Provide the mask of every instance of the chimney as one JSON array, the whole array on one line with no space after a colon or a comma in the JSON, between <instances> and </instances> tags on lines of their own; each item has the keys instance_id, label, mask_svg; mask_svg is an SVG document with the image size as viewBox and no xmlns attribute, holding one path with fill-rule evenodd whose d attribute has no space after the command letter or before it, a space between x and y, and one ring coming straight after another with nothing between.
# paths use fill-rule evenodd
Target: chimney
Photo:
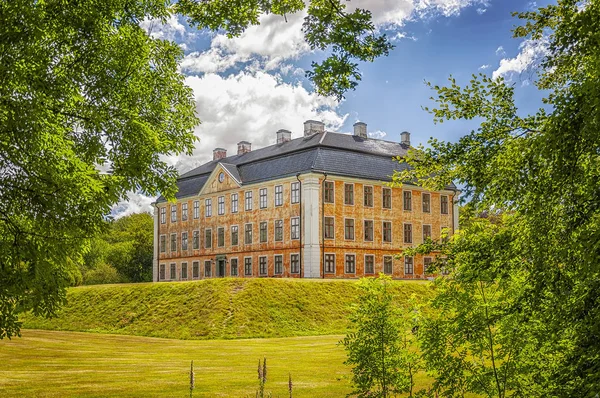
<instances>
[{"instance_id":1,"label":"chimney","mask_svg":"<svg viewBox=\"0 0 600 398\"><path fill-rule=\"evenodd\" d=\"M221 159L226 158L226 149L222 148L215 148L213 151L213 160L217 160Z\"/></svg>"},{"instance_id":2,"label":"chimney","mask_svg":"<svg viewBox=\"0 0 600 398\"><path fill-rule=\"evenodd\" d=\"M277 131L277 144L281 144L287 142L291 140L291 131L283 129L281 129Z\"/></svg>"},{"instance_id":3,"label":"chimney","mask_svg":"<svg viewBox=\"0 0 600 398\"><path fill-rule=\"evenodd\" d=\"M362 138L368 138L367 135L367 124L363 122L357 122L353 124L354 130L354 136L358 136Z\"/></svg>"},{"instance_id":4,"label":"chimney","mask_svg":"<svg viewBox=\"0 0 600 398\"><path fill-rule=\"evenodd\" d=\"M319 133L323 133L325 131L324 127L325 127L324 123L320 121L310 120L308 120L304 122L304 137L308 137L315 134Z\"/></svg>"},{"instance_id":5,"label":"chimney","mask_svg":"<svg viewBox=\"0 0 600 398\"><path fill-rule=\"evenodd\" d=\"M406 131L401 133L401 144L408 146L410 146L410 133Z\"/></svg>"},{"instance_id":6,"label":"chimney","mask_svg":"<svg viewBox=\"0 0 600 398\"><path fill-rule=\"evenodd\" d=\"M241 155L247 153L251 151L251 143L246 141L241 141L237 143L238 147L238 153L236 154Z\"/></svg>"}]
</instances>

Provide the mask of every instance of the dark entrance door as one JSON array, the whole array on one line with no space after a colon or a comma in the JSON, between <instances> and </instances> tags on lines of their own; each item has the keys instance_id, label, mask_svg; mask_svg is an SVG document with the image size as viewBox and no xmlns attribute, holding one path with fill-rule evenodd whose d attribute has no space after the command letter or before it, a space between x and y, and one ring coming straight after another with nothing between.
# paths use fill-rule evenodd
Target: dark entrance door
<instances>
[{"instance_id":1,"label":"dark entrance door","mask_svg":"<svg viewBox=\"0 0 600 398\"><path fill-rule=\"evenodd\" d=\"M225 277L225 261L224 259L221 259L217 260L217 277Z\"/></svg>"}]
</instances>

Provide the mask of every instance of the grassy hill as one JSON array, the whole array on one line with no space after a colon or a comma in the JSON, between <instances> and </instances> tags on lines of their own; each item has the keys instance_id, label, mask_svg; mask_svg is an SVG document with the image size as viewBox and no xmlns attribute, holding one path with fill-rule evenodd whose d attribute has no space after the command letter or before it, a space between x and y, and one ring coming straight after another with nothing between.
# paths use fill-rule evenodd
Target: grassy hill
<instances>
[{"instance_id":1,"label":"grassy hill","mask_svg":"<svg viewBox=\"0 0 600 398\"><path fill-rule=\"evenodd\" d=\"M340 334L345 332L349 307L356 297L357 291L356 281L335 281L279 279L231 279L227 278L185 282L87 286L68 289L68 302L58 317L51 319L40 318L27 314L22 317L24 328L122 334L183 339L222 339ZM411 295L426 296L430 294L430 285L425 282L394 281L391 287L400 302L406 301Z\"/></svg>"}]
</instances>

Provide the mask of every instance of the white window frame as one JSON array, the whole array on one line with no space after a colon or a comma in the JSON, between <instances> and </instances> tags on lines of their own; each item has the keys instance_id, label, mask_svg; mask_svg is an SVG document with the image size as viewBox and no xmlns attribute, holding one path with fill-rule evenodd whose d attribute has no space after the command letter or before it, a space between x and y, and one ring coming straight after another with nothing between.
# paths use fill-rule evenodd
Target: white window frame
<instances>
[{"instance_id":1,"label":"white window frame","mask_svg":"<svg viewBox=\"0 0 600 398\"><path fill-rule=\"evenodd\" d=\"M239 261L238 257L233 257L229 259L230 276L239 276ZM236 272L234 275L233 270L233 263L234 259L236 263Z\"/></svg>"},{"instance_id":2,"label":"white window frame","mask_svg":"<svg viewBox=\"0 0 600 398\"><path fill-rule=\"evenodd\" d=\"M177 204L173 204L175 205L171 205L171 222L176 222L177 220Z\"/></svg>"},{"instance_id":3,"label":"white window frame","mask_svg":"<svg viewBox=\"0 0 600 398\"><path fill-rule=\"evenodd\" d=\"M411 223L403 223L403 241L402 239L403 244L413 244L414 242L414 237L413 224ZM406 235L406 225L410 225L410 242L407 242Z\"/></svg>"},{"instance_id":4,"label":"white window frame","mask_svg":"<svg viewBox=\"0 0 600 398\"><path fill-rule=\"evenodd\" d=\"M213 247L213 239L212 228L205 228L204 230L203 239L204 245L202 246L206 249L212 249ZM207 235L207 231L210 231L210 238L211 236L210 242L210 246L206 246L207 238L206 240Z\"/></svg>"},{"instance_id":5,"label":"white window frame","mask_svg":"<svg viewBox=\"0 0 600 398\"><path fill-rule=\"evenodd\" d=\"M177 252L177 234L175 233L171 233L170 240L170 246L169 250L171 253L176 252ZM175 237L175 245L173 245L173 237Z\"/></svg>"},{"instance_id":6,"label":"white window frame","mask_svg":"<svg viewBox=\"0 0 600 398\"><path fill-rule=\"evenodd\" d=\"M232 193L231 196L231 213L237 213L238 211L239 200L239 196L238 193Z\"/></svg>"},{"instance_id":7,"label":"white window frame","mask_svg":"<svg viewBox=\"0 0 600 398\"><path fill-rule=\"evenodd\" d=\"M187 251L188 249L188 231L184 231L182 232L181 233L181 250L183 251ZM184 235L185 233L185 237L184 239ZM184 243L185 241L185 245L184 247Z\"/></svg>"},{"instance_id":8,"label":"white window frame","mask_svg":"<svg viewBox=\"0 0 600 398\"><path fill-rule=\"evenodd\" d=\"M220 248L225 247L226 243L225 234L225 227L217 227L217 247ZM221 245L219 241L219 231L223 231L223 244Z\"/></svg>"},{"instance_id":9,"label":"white window frame","mask_svg":"<svg viewBox=\"0 0 600 398\"><path fill-rule=\"evenodd\" d=\"M195 200L193 203L193 217L194 219L198 219L200 216L200 204L199 200Z\"/></svg>"},{"instance_id":10,"label":"white window frame","mask_svg":"<svg viewBox=\"0 0 600 398\"><path fill-rule=\"evenodd\" d=\"M278 219L280 220L274 220L274 241L277 242L283 242L284 238L284 220L282 219ZM280 221L281 223L281 239L277 239L277 222Z\"/></svg>"},{"instance_id":11,"label":"white window frame","mask_svg":"<svg viewBox=\"0 0 600 398\"><path fill-rule=\"evenodd\" d=\"M355 241L356 235L356 223L354 218L344 218L344 240L347 241ZM352 220L353 222L353 235L352 239L347 238L346 231L346 220Z\"/></svg>"},{"instance_id":12,"label":"white window frame","mask_svg":"<svg viewBox=\"0 0 600 398\"><path fill-rule=\"evenodd\" d=\"M188 262L182 262L180 265L180 279L183 280L188 280ZM183 272L185 268L185 279L183 274Z\"/></svg>"},{"instance_id":13,"label":"white window frame","mask_svg":"<svg viewBox=\"0 0 600 398\"><path fill-rule=\"evenodd\" d=\"M324 272L325 274L334 275L336 274L336 254L334 253L324 253ZM327 256L333 256L333 271L328 271L327 268L327 260L326 262Z\"/></svg>"},{"instance_id":14,"label":"white window frame","mask_svg":"<svg viewBox=\"0 0 600 398\"><path fill-rule=\"evenodd\" d=\"M290 274L295 274L293 275L300 274L301 265L300 262L300 254L298 253L290 253ZM293 256L297 256L298 265L296 266L298 267L296 272L294 272L293 261Z\"/></svg>"},{"instance_id":15,"label":"white window frame","mask_svg":"<svg viewBox=\"0 0 600 398\"><path fill-rule=\"evenodd\" d=\"M212 277L212 260L204 260L204 270L203 275L204 273L204 278L208 278ZM206 265L208 264L209 265L208 270L208 274Z\"/></svg>"},{"instance_id":16,"label":"white window frame","mask_svg":"<svg viewBox=\"0 0 600 398\"><path fill-rule=\"evenodd\" d=\"M245 256L244 259L244 276L253 276L253 265L252 256ZM246 260L249 259L250 261L250 271L248 274L246 271Z\"/></svg>"},{"instance_id":17,"label":"white window frame","mask_svg":"<svg viewBox=\"0 0 600 398\"><path fill-rule=\"evenodd\" d=\"M253 234L253 223L245 223L244 226L244 245L250 245L254 243ZM250 230L250 234L251 242L249 243L247 243L246 234L246 228L249 224L251 226Z\"/></svg>"},{"instance_id":18,"label":"white window frame","mask_svg":"<svg viewBox=\"0 0 600 398\"><path fill-rule=\"evenodd\" d=\"M274 257L274 275L283 275L284 273L284 267L283 254L275 254ZM281 262L281 272L277 272L277 259L279 258Z\"/></svg>"},{"instance_id":19,"label":"white window frame","mask_svg":"<svg viewBox=\"0 0 600 398\"><path fill-rule=\"evenodd\" d=\"M159 280L166 280L166 265L165 263L161 263L160 265L159 263Z\"/></svg>"},{"instance_id":20,"label":"white window frame","mask_svg":"<svg viewBox=\"0 0 600 398\"><path fill-rule=\"evenodd\" d=\"M182 210L181 209L182 215L181 217L182 221L187 221L188 217L188 203L186 202L181 204Z\"/></svg>"},{"instance_id":21,"label":"white window frame","mask_svg":"<svg viewBox=\"0 0 600 398\"><path fill-rule=\"evenodd\" d=\"M324 203L335 204L335 181L324 181L323 188L323 201ZM325 201L325 196L324 198L325 192L325 184L331 184L332 186L332 200L331 202Z\"/></svg>"},{"instance_id":22,"label":"white window frame","mask_svg":"<svg viewBox=\"0 0 600 398\"><path fill-rule=\"evenodd\" d=\"M159 237L159 252L162 253L166 253L167 251L167 240L166 242L167 235L165 234L161 234ZM162 251L163 247L162 243L164 237L164 251L163 249Z\"/></svg>"},{"instance_id":23,"label":"white window frame","mask_svg":"<svg viewBox=\"0 0 600 398\"><path fill-rule=\"evenodd\" d=\"M382 272L387 275L393 275L394 260L394 256L390 255L384 255L383 258L382 268ZM387 258L391 259L391 271L390 273L386 272L385 265L386 261L386 257Z\"/></svg>"},{"instance_id":24,"label":"white window frame","mask_svg":"<svg viewBox=\"0 0 600 398\"><path fill-rule=\"evenodd\" d=\"M363 265L363 271L364 275L375 275L376 266L375 265L375 255L373 254L364 254ZM367 264L367 257L372 257L372 265L373 267L372 272L367 272L366 266Z\"/></svg>"},{"instance_id":25,"label":"white window frame","mask_svg":"<svg viewBox=\"0 0 600 398\"><path fill-rule=\"evenodd\" d=\"M206 199L205 200L205 217L212 217L212 198L208 198Z\"/></svg>"},{"instance_id":26,"label":"white window frame","mask_svg":"<svg viewBox=\"0 0 600 398\"><path fill-rule=\"evenodd\" d=\"M171 262L173 263L170 263L170 271L169 280L177 280L177 265L175 262Z\"/></svg>"},{"instance_id":27,"label":"white window frame","mask_svg":"<svg viewBox=\"0 0 600 398\"><path fill-rule=\"evenodd\" d=\"M301 231L300 230L300 217L291 217L290 220L290 239L293 240L299 240ZM298 224L294 225L294 224L294 220L296 220ZM294 231L297 230L296 237L293 236L295 236Z\"/></svg>"},{"instance_id":28,"label":"white window frame","mask_svg":"<svg viewBox=\"0 0 600 398\"><path fill-rule=\"evenodd\" d=\"M382 233L381 237L382 239L382 243L386 244L390 244L393 243L393 222L388 220L383 220L382 223ZM385 223L389 223L390 225L390 240L388 241L385 240Z\"/></svg>"},{"instance_id":29,"label":"white window frame","mask_svg":"<svg viewBox=\"0 0 600 398\"><path fill-rule=\"evenodd\" d=\"M283 204L283 185L276 185L274 188L274 205L275 207L282 206Z\"/></svg>"},{"instance_id":30,"label":"white window frame","mask_svg":"<svg viewBox=\"0 0 600 398\"><path fill-rule=\"evenodd\" d=\"M431 194L426 192L423 192L421 196L422 206L422 212L427 214L431 213ZM428 211L425 211L425 202L424 197L427 196L429 197L429 206Z\"/></svg>"},{"instance_id":31,"label":"white window frame","mask_svg":"<svg viewBox=\"0 0 600 398\"><path fill-rule=\"evenodd\" d=\"M251 191L245 191L244 195L245 205L245 211L252 211L253 209L253 191L249 190Z\"/></svg>"},{"instance_id":32,"label":"white window frame","mask_svg":"<svg viewBox=\"0 0 600 398\"><path fill-rule=\"evenodd\" d=\"M260 188L259 191L259 209L267 209L268 207L268 192L267 188Z\"/></svg>"},{"instance_id":33,"label":"white window frame","mask_svg":"<svg viewBox=\"0 0 600 398\"><path fill-rule=\"evenodd\" d=\"M233 246L238 246L239 244L239 226L237 225L234 225L230 226L230 245ZM237 241L235 244L233 241L233 236L234 228L237 234Z\"/></svg>"},{"instance_id":34,"label":"white window frame","mask_svg":"<svg viewBox=\"0 0 600 398\"><path fill-rule=\"evenodd\" d=\"M335 216L325 216L324 218L324 222L323 226L324 230L324 239L331 240L335 240ZM325 226L326 228L325 220L327 220L328 219L332 219L333 221L333 235L330 237L326 236L325 230L326 231Z\"/></svg>"},{"instance_id":35,"label":"white window frame","mask_svg":"<svg viewBox=\"0 0 600 398\"><path fill-rule=\"evenodd\" d=\"M160 210L160 216L161 224L166 224L166 207L161 207Z\"/></svg>"},{"instance_id":36,"label":"white window frame","mask_svg":"<svg viewBox=\"0 0 600 398\"><path fill-rule=\"evenodd\" d=\"M259 276L268 276L268 256L264 255L260 255L262 256L259 256ZM265 264L265 272L263 273L261 268L263 264L261 264L261 261L264 260Z\"/></svg>"},{"instance_id":37,"label":"white window frame","mask_svg":"<svg viewBox=\"0 0 600 398\"><path fill-rule=\"evenodd\" d=\"M296 204L300 202L300 182L296 181L297 182L291 182L290 185L290 200L291 204Z\"/></svg>"},{"instance_id":38,"label":"white window frame","mask_svg":"<svg viewBox=\"0 0 600 398\"><path fill-rule=\"evenodd\" d=\"M369 208L373 208L374 206L374 186L372 185L364 185L363 183L363 207ZM366 189L364 188L370 188L371 190L371 205L369 206L365 205L365 201Z\"/></svg>"},{"instance_id":39,"label":"white window frame","mask_svg":"<svg viewBox=\"0 0 600 398\"><path fill-rule=\"evenodd\" d=\"M410 256L404 256L404 275L414 275L414 257ZM407 272L407 259L410 258L411 260L411 273Z\"/></svg>"},{"instance_id":40,"label":"white window frame","mask_svg":"<svg viewBox=\"0 0 600 398\"><path fill-rule=\"evenodd\" d=\"M344 253L344 274L351 275L356 275L356 269L357 265L356 254L354 253ZM347 257L349 256L353 256L354 258L354 271L352 272L348 272L347 269Z\"/></svg>"},{"instance_id":41,"label":"white window frame","mask_svg":"<svg viewBox=\"0 0 600 398\"><path fill-rule=\"evenodd\" d=\"M225 197L223 196L219 196L218 199L218 215L224 215L225 213Z\"/></svg>"},{"instance_id":42,"label":"white window frame","mask_svg":"<svg viewBox=\"0 0 600 398\"><path fill-rule=\"evenodd\" d=\"M412 205L413 200L412 191L408 190L403 190L402 193L402 207L403 211L412 211ZM406 209L406 199L405 197L407 193L409 196L409 202L410 208L408 209Z\"/></svg>"},{"instance_id":43,"label":"white window frame","mask_svg":"<svg viewBox=\"0 0 600 398\"><path fill-rule=\"evenodd\" d=\"M193 261L192 264L192 279L198 279L201 277L200 268L200 261ZM197 271L198 271L196 276L194 276L194 268L197 264Z\"/></svg>"},{"instance_id":44,"label":"white window frame","mask_svg":"<svg viewBox=\"0 0 600 398\"><path fill-rule=\"evenodd\" d=\"M451 214L450 213L449 209L450 207L449 196L447 195L440 195L440 214L445 215ZM446 199L446 212L443 212L442 202L442 198L445 197Z\"/></svg>"},{"instance_id":45,"label":"white window frame","mask_svg":"<svg viewBox=\"0 0 600 398\"><path fill-rule=\"evenodd\" d=\"M193 230L192 233L192 250L200 250L200 234L199 236L200 230ZM195 237L194 236L197 232L197 245L194 245L195 241Z\"/></svg>"},{"instance_id":46,"label":"white window frame","mask_svg":"<svg viewBox=\"0 0 600 398\"><path fill-rule=\"evenodd\" d=\"M374 225L375 227L374 220L372 219L364 219L363 222L363 241L366 242L374 242L374 235L375 237L374 230ZM371 239L369 240L366 239L365 233L367 229L366 228L366 222L370 222L372 226L372 231Z\"/></svg>"},{"instance_id":47,"label":"white window frame","mask_svg":"<svg viewBox=\"0 0 600 398\"><path fill-rule=\"evenodd\" d=\"M349 183L345 182L344 185L343 196L343 202L345 206L354 206L356 201L355 195L356 193L355 184L353 183ZM352 202L351 204L346 202L346 186L352 186Z\"/></svg>"},{"instance_id":48,"label":"white window frame","mask_svg":"<svg viewBox=\"0 0 600 398\"><path fill-rule=\"evenodd\" d=\"M388 187L383 187L382 190L382 209L387 210L391 210L393 207L393 192L392 188ZM386 192L389 192L390 201L390 205L389 207L385 207L384 193Z\"/></svg>"}]
</instances>

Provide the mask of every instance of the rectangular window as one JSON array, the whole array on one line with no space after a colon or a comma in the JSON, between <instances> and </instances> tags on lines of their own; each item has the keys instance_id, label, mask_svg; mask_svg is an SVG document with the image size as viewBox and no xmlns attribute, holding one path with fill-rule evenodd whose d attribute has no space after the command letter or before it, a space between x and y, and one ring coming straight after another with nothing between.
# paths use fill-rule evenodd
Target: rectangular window
<instances>
[{"instance_id":1,"label":"rectangular window","mask_svg":"<svg viewBox=\"0 0 600 398\"><path fill-rule=\"evenodd\" d=\"M193 278L195 279L199 278L199 262L194 260L192 270Z\"/></svg>"},{"instance_id":2,"label":"rectangular window","mask_svg":"<svg viewBox=\"0 0 600 398\"><path fill-rule=\"evenodd\" d=\"M278 185L276 186L275 187L275 194L274 205L277 206L282 206L283 204L283 187L282 185Z\"/></svg>"},{"instance_id":3,"label":"rectangular window","mask_svg":"<svg viewBox=\"0 0 600 398\"><path fill-rule=\"evenodd\" d=\"M177 205L171 205L171 222L176 222L177 218Z\"/></svg>"},{"instance_id":4,"label":"rectangular window","mask_svg":"<svg viewBox=\"0 0 600 398\"><path fill-rule=\"evenodd\" d=\"M364 241L371 242L373 241L374 237L374 224L373 220L365 220L364 223Z\"/></svg>"},{"instance_id":5,"label":"rectangular window","mask_svg":"<svg viewBox=\"0 0 600 398\"><path fill-rule=\"evenodd\" d=\"M299 203L300 199L300 183L298 182L295 182L291 183L291 202L292 204Z\"/></svg>"},{"instance_id":6,"label":"rectangular window","mask_svg":"<svg viewBox=\"0 0 600 398\"><path fill-rule=\"evenodd\" d=\"M251 257L248 257L244 258L244 274L247 276L251 276L252 274L252 259Z\"/></svg>"},{"instance_id":7,"label":"rectangular window","mask_svg":"<svg viewBox=\"0 0 600 398\"><path fill-rule=\"evenodd\" d=\"M175 252L177 249L177 235L175 234L171 234L171 252Z\"/></svg>"},{"instance_id":8,"label":"rectangular window","mask_svg":"<svg viewBox=\"0 0 600 398\"><path fill-rule=\"evenodd\" d=\"M324 222L324 238L329 239L334 239L335 234L334 221L334 217L325 217Z\"/></svg>"},{"instance_id":9,"label":"rectangular window","mask_svg":"<svg viewBox=\"0 0 600 398\"><path fill-rule=\"evenodd\" d=\"M265 188L261 188L259 191L259 206L262 210L263 209L267 208L267 189Z\"/></svg>"},{"instance_id":10,"label":"rectangular window","mask_svg":"<svg viewBox=\"0 0 600 398\"><path fill-rule=\"evenodd\" d=\"M245 192L245 210L247 211L251 211L253 207L252 204L252 191L249 191Z\"/></svg>"},{"instance_id":11,"label":"rectangular window","mask_svg":"<svg viewBox=\"0 0 600 398\"><path fill-rule=\"evenodd\" d=\"M186 221L188 218L188 203L182 203L182 221Z\"/></svg>"},{"instance_id":12,"label":"rectangular window","mask_svg":"<svg viewBox=\"0 0 600 398\"><path fill-rule=\"evenodd\" d=\"M332 181L325 181L324 184L324 194L323 192L324 198L324 202L327 203L334 203L334 182Z\"/></svg>"},{"instance_id":13,"label":"rectangular window","mask_svg":"<svg viewBox=\"0 0 600 398\"><path fill-rule=\"evenodd\" d=\"M431 269L432 258L430 257L425 257L423 258L424 268L424 272L427 273L431 273L432 270Z\"/></svg>"},{"instance_id":14,"label":"rectangular window","mask_svg":"<svg viewBox=\"0 0 600 398\"><path fill-rule=\"evenodd\" d=\"M300 224L299 226L300 221L299 217L294 217L292 218L291 219L291 228L290 230L291 234L291 238L292 240L299 239L300 237Z\"/></svg>"},{"instance_id":15,"label":"rectangular window","mask_svg":"<svg viewBox=\"0 0 600 398\"><path fill-rule=\"evenodd\" d=\"M431 233L431 225L423 225L423 240L424 242L429 238L430 240L432 236Z\"/></svg>"},{"instance_id":16,"label":"rectangular window","mask_svg":"<svg viewBox=\"0 0 600 398\"><path fill-rule=\"evenodd\" d=\"M335 254L325 254L325 273L331 274L335 274Z\"/></svg>"},{"instance_id":17,"label":"rectangular window","mask_svg":"<svg viewBox=\"0 0 600 398\"><path fill-rule=\"evenodd\" d=\"M194 219L198 219L199 217L199 200L198 202L197 200L193 202L193 217Z\"/></svg>"},{"instance_id":18,"label":"rectangular window","mask_svg":"<svg viewBox=\"0 0 600 398\"><path fill-rule=\"evenodd\" d=\"M218 247L223 247L225 246L224 237L224 231L225 231L224 227L219 227L217 230L218 232L217 236L218 234L217 241Z\"/></svg>"},{"instance_id":19,"label":"rectangular window","mask_svg":"<svg viewBox=\"0 0 600 398\"><path fill-rule=\"evenodd\" d=\"M160 251L161 253L165 253L166 251L166 237L165 235L161 235L160 238Z\"/></svg>"},{"instance_id":20,"label":"rectangular window","mask_svg":"<svg viewBox=\"0 0 600 398\"><path fill-rule=\"evenodd\" d=\"M219 198L218 196L218 215L224 215L225 213L225 200L224 196L220 196Z\"/></svg>"},{"instance_id":21,"label":"rectangular window","mask_svg":"<svg viewBox=\"0 0 600 398\"><path fill-rule=\"evenodd\" d=\"M448 214L448 196L444 195L441 195L440 198L440 204L441 214Z\"/></svg>"},{"instance_id":22,"label":"rectangular window","mask_svg":"<svg viewBox=\"0 0 600 398\"><path fill-rule=\"evenodd\" d=\"M383 222L383 231L382 235L383 241L388 243L392 242L392 223L390 222Z\"/></svg>"},{"instance_id":23,"label":"rectangular window","mask_svg":"<svg viewBox=\"0 0 600 398\"><path fill-rule=\"evenodd\" d=\"M385 209L391 209L392 207L392 192L391 188L383 188L382 191L382 207Z\"/></svg>"},{"instance_id":24,"label":"rectangular window","mask_svg":"<svg viewBox=\"0 0 600 398\"><path fill-rule=\"evenodd\" d=\"M188 232L182 232L181 235L181 242L182 250L188 250Z\"/></svg>"},{"instance_id":25,"label":"rectangular window","mask_svg":"<svg viewBox=\"0 0 600 398\"><path fill-rule=\"evenodd\" d=\"M365 255L365 266L364 270L365 274L374 274L374 256L372 255Z\"/></svg>"},{"instance_id":26,"label":"rectangular window","mask_svg":"<svg viewBox=\"0 0 600 398\"><path fill-rule=\"evenodd\" d=\"M412 210L412 192L408 191L403 191L403 209L408 211Z\"/></svg>"},{"instance_id":27,"label":"rectangular window","mask_svg":"<svg viewBox=\"0 0 600 398\"><path fill-rule=\"evenodd\" d=\"M212 248L212 229L206 229L205 232L205 243L204 247L208 249L208 248Z\"/></svg>"},{"instance_id":28,"label":"rectangular window","mask_svg":"<svg viewBox=\"0 0 600 398\"><path fill-rule=\"evenodd\" d=\"M345 258L345 273L352 274L356 273L356 266L355 255L346 255Z\"/></svg>"},{"instance_id":29,"label":"rectangular window","mask_svg":"<svg viewBox=\"0 0 600 398\"><path fill-rule=\"evenodd\" d=\"M170 278L171 280L175 280L176 278L176 265L177 264L174 263L170 264Z\"/></svg>"},{"instance_id":30,"label":"rectangular window","mask_svg":"<svg viewBox=\"0 0 600 398\"><path fill-rule=\"evenodd\" d=\"M233 246L237 246L239 241L238 228L237 224L236 226L231 226L231 245Z\"/></svg>"},{"instance_id":31,"label":"rectangular window","mask_svg":"<svg viewBox=\"0 0 600 398\"><path fill-rule=\"evenodd\" d=\"M283 241L283 220L275 220L275 241Z\"/></svg>"},{"instance_id":32,"label":"rectangular window","mask_svg":"<svg viewBox=\"0 0 600 398\"><path fill-rule=\"evenodd\" d=\"M252 244L253 237L252 236L252 224L245 224L245 238L244 243L247 244Z\"/></svg>"},{"instance_id":33,"label":"rectangular window","mask_svg":"<svg viewBox=\"0 0 600 398\"><path fill-rule=\"evenodd\" d=\"M231 213L237 213L238 211L238 195L237 193L233 193L232 195L231 193Z\"/></svg>"},{"instance_id":34,"label":"rectangular window","mask_svg":"<svg viewBox=\"0 0 600 398\"><path fill-rule=\"evenodd\" d=\"M181 279L187 279L187 263L185 262L181 264Z\"/></svg>"},{"instance_id":35,"label":"rectangular window","mask_svg":"<svg viewBox=\"0 0 600 398\"><path fill-rule=\"evenodd\" d=\"M367 207L373 207L373 187L371 186L364 186L364 206Z\"/></svg>"},{"instance_id":36,"label":"rectangular window","mask_svg":"<svg viewBox=\"0 0 600 398\"><path fill-rule=\"evenodd\" d=\"M354 219L346 219L344 220L345 224L345 239L348 240L354 240Z\"/></svg>"},{"instance_id":37,"label":"rectangular window","mask_svg":"<svg viewBox=\"0 0 600 398\"><path fill-rule=\"evenodd\" d=\"M300 273L300 269L299 254L292 254L291 257L290 267L290 271L292 274L296 274Z\"/></svg>"},{"instance_id":38,"label":"rectangular window","mask_svg":"<svg viewBox=\"0 0 600 398\"><path fill-rule=\"evenodd\" d=\"M206 277L210 277L211 275L212 267L211 260L206 260L204 263L204 276Z\"/></svg>"},{"instance_id":39,"label":"rectangular window","mask_svg":"<svg viewBox=\"0 0 600 398\"><path fill-rule=\"evenodd\" d=\"M404 243L412 243L412 224L404 224Z\"/></svg>"},{"instance_id":40,"label":"rectangular window","mask_svg":"<svg viewBox=\"0 0 600 398\"><path fill-rule=\"evenodd\" d=\"M165 224L166 222L166 207L161 207L160 212L160 216L161 224Z\"/></svg>"},{"instance_id":41,"label":"rectangular window","mask_svg":"<svg viewBox=\"0 0 600 398\"><path fill-rule=\"evenodd\" d=\"M259 274L264 276L267 275L268 271L267 257L265 256L260 256L259 259Z\"/></svg>"},{"instance_id":42,"label":"rectangular window","mask_svg":"<svg viewBox=\"0 0 600 398\"><path fill-rule=\"evenodd\" d=\"M276 275L280 275L283 274L283 256L281 255L275 255L274 258L274 272Z\"/></svg>"},{"instance_id":43,"label":"rectangular window","mask_svg":"<svg viewBox=\"0 0 600 398\"><path fill-rule=\"evenodd\" d=\"M200 243L199 240L199 231L195 230L197 231L193 231L193 249L195 250L199 250Z\"/></svg>"},{"instance_id":44,"label":"rectangular window","mask_svg":"<svg viewBox=\"0 0 600 398\"><path fill-rule=\"evenodd\" d=\"M414 269L413 264L413 257L411 257L405 256L404 269L404 273L407 275L413 274Z\"/></svg>"},{"instance_id":45,"label":"rectangular window","mask_svg":"<svg viewBox=\"0 0 600 398\"><path fill-rule=\"evenodd\" d=\"M212 215L212 199L205 199L205 217L211 217Z\"/></svg>"},{"instance_id":46,"label":"rectangular window","mask_svg":"<svg viewBox=\"0 0 600 398\"><path fill-rule=\"evenodd\" d=\"M422 196L422 211L425 213L430 213L431 205L431 195L428 193L423 193Z\"/></svg>"},{"instance_id":47,"label":"rectangular window","mask_svg":"<svg viewBox=\"0 0 600 398\"><path fill-rule=\"evenodd\" d=\"M261 222L259 226L259 237L260 243L265 243L267 242L268 230L268 223L266 222Z\"/></svg>"},{"instance_id":48,"label":"rectangular window","mask_svg":"<svg viewBox=\"0 0 600 398\"><path fill-rule=\"evenodd\" d=\"M232 258L230 261L230 275L233 276L238 276L238 259L236 258Z\"/></svg>"},{"instance_id":49,"label":"rectangular window","mask_svg":"<svg viewBox=\"0 0 600 398\"><path fill-rule=\"evenodd\" d=\"M159 272L159 276L160 280L165 280L166 276L166 268L165 264L160 264Z\"/></svg>"},{"instance_id":50,"label":"rectangular window","mask_svg":"<svg viewBox=\"0 0 600 398\"><path fill-rule=\"evenodd\" d=\"M352 184L344 184L344 204L349 205L353 205L354 203L354 185Z\"/></svg>"},{"instance_id":51,"label":"rectangular window","mask_svg":"<svg viewBox=\"0 0 600 398\"><path fill-rule=\"evenodd\" d=\"M383 270L385 274L389 274L389 275L393 274L393 257L391 256L385 256L383 257L384 263L384 268Z\"/></svg>"}]
</instances>

